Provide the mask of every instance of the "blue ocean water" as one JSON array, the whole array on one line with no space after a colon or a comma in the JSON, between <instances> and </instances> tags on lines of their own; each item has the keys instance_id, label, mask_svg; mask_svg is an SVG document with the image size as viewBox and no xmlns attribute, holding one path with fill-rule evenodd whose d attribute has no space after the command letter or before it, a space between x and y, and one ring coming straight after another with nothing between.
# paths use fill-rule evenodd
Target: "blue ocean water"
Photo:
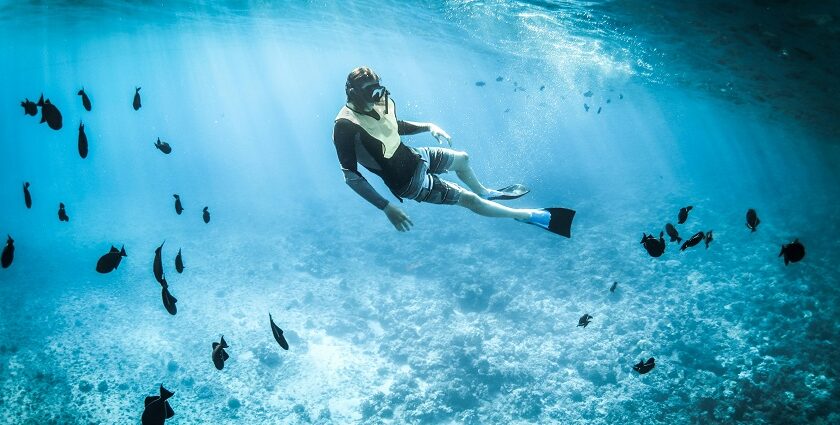
<instances>
[{"instance_id":1,"label":"blue ocean water","mask_svg":"<svg viewBox=\"0 0 840 425\"><path fill-rule=\"evenodd\" d=\"M233 423L558 423L563 424L840 423L838 297L838 107L840 7L836 1L696 1L447 1L127 2L17 2L0 4L0 234L14 238L15 260L0 275L0 422L15 424L138 424L147 398L161 385L174 392L170 424ZM361 64L373 67L389 89L401 119L436 123L453 135L453 148L468 152L477 175L490 187L525 183L533 192L507 205L525 208L561 206L577 210L570 240L511 220L482 218L458 206L400 203L416 225L409 233L396 232L384 215L345 186L332 141L333 118L345 101L343 87L348 71ZM714 230L714 242L683 251L670 242L663 257L651 258L639 244L642 232L658 234L687 204L694 207L680 234ZM63 113L63 129L56 131L23 112L18 102L43 95ZM179 312L167 314L152 269L154 251L163 242L164 269ZM95 262L114 245L128 252L116 272L98 274ZM778 255L781 245L798 239L807 247L804 260L786 266ZM230 357L222 371L213 368L210 345L224 335ZM268 313L284 331L291 349L282 351L270 334ZM76 152L79 121L84 123L90 148L85 160ZM402 138L410 146L436 146L436 140L426 133ZM744 224L747 209L756 208L762 222L754 234ZM657 367L641 376L631 366L653 356ZM381 193L397 203L376 175L362 172ZM186 267L182 275L174 272L174 256L181 248ZM22 182L31 182L32 208L24 206ZM173 145L169 156L154 148L157 137ZM135 87L141 87L142 109L131 108ZM180 194L185 211L175 215L172 194ZM84 111L78 89L90 95L92 111ZM70 222L57 221L58 203L64 203ZM594 317L586 328L575 326L583 313ZM213 217L206 225L200 215L206 205Z\"/></svg>"}]
</instances>

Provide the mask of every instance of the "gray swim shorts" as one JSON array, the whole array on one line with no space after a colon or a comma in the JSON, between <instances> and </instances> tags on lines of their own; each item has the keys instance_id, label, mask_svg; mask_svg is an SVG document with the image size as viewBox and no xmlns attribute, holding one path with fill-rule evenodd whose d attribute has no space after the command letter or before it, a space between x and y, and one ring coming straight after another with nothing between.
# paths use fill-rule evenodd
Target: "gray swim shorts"
<instances>
[{"instance_id":1,"label":"gray swim shorts","mask_svg":"<svg viewBox=\"0 0 840 425\"><path fill-rule=\"evenodd\" d=\"M410 199L420 202L451 205L457 203L465 189L454 183L439 178L438 174L448 172L454 161L457 152L451 149L434 147L422 147L420 148L411 148L422 159L409 183L399 196L403 198Z\"/></svg>"}]
</instances>

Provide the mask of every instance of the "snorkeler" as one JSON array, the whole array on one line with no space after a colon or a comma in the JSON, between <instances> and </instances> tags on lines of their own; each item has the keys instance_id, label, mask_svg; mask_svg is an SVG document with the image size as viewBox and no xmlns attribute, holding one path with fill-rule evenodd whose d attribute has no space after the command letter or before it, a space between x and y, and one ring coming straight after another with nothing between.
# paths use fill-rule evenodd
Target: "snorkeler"
<instances>
[{"instance_id":1,"label":"snorkeler","mask_svg":"<svg viewBox=\"0 0 840 425\"><path fill-rule=\"evenodd\" d=\"M508 218L539 226L559 235L570 237L570 228L575 211L563 208L527 209L510 208L493 201L516 199L530 192L524 185L516 184L497 190L489 189L480 183L470 166L467 153L441 147L410 148L401 142L400 136L417 134L428 130L440 145L445 139L451 146L451 138L443 129L432 123L421 123L397 120L395 103L375 72L367 67L358 67L349 73L345 86L347 101L335 119L333 139L346 182L355 192L382 211L398 231L408 231L413 223L402 209L382 197L357 170L357 163L362 164L366 169L382 178L386 185L401 202L404 198L427 203L462 206L482 216ZM447 180L441 179L438 175L453 170L469 190Z\"/></svg>"}]
</instances>

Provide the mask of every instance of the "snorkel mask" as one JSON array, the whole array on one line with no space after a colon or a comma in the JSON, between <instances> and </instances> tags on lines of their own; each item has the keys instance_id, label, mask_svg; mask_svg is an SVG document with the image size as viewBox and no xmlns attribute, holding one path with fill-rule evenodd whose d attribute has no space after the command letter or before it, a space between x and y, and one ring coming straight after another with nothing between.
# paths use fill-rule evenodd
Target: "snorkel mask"
<instances>
[{"instance_id":1,"label":"snorkel mask","mask_svg":"<svg viewBox=\"0 0 840 425\"><path fill-rule=\"evenodd\" d=\"M383 97L387 97L388 93L387 89L378 82L367 87L366 89L362 90L364 100L370 103L379 103Z\"/></svg>"}]
</instances>

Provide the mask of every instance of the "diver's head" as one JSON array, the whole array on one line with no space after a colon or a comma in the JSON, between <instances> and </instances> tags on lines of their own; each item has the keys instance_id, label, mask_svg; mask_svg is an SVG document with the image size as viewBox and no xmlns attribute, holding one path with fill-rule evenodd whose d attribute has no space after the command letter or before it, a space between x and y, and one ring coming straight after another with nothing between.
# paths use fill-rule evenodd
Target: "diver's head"
<instances>
[{"instance_id":1,"label":"diver's head","mask_svg":"<svg viewBox=\"0 0 840 425\"><path fill-rule=\"evenodd\" d=\"M380 101L383 97L387 96L387 89L380 84L380 78L373 70L368 67L357 67L351 71L347 78L345 86L345 90L347 97L347 102L353 105L357 110L368 111L372 109L374 104Z\"/></svg>"}]
</instances>

